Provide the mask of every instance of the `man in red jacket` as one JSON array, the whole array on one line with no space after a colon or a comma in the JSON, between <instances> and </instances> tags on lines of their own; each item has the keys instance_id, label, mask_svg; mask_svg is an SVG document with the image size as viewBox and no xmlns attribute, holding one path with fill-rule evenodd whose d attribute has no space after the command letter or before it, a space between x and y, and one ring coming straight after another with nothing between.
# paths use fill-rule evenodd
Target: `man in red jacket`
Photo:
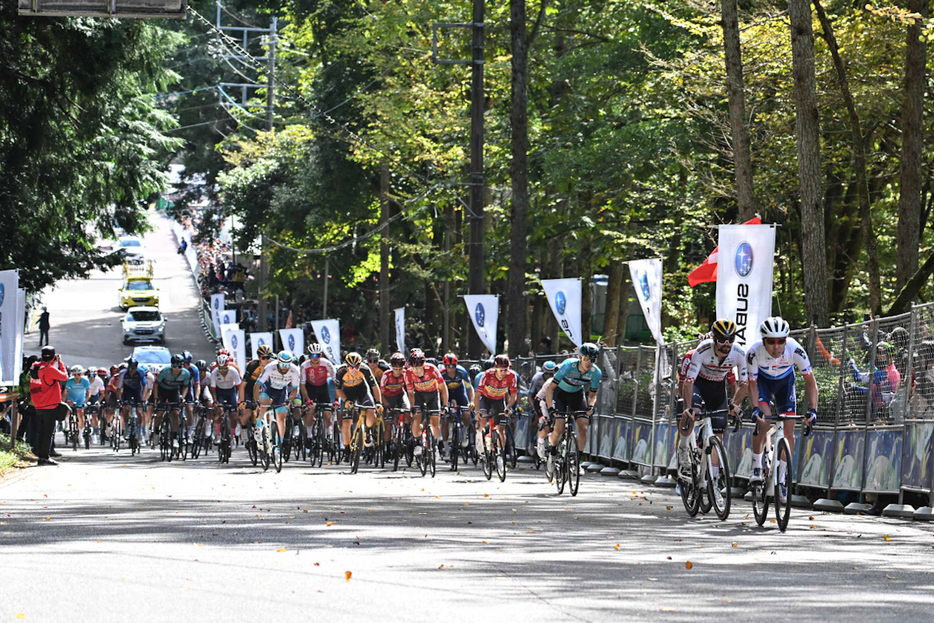
<instances>
[{"instance_id":1,"label":"man in red jacket","mask_svg":"<svg viewBox=\"0 0 934 623\"><path fill-rule=\"evenodd\" d=\"M60 383L68 380L67 370L52 346L46 345L42 350L40 361L34 363L30 373L30 393L39 423L39 432L36 453L39 465L59 465L56 461L50 457L51 444L55 429L57 412L62 401L62 388Z\"/></svg>"}]
</instances>

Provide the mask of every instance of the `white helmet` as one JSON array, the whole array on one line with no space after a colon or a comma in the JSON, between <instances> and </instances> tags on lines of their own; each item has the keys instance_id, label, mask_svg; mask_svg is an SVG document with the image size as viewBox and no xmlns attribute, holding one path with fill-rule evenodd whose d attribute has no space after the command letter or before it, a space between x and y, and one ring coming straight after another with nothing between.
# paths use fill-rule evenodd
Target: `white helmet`
<instances>
[{"instance_id":1,"label":"white helmet","mask_svg":"<svg viewBox=\"0 0 934 623\"><path fill-rule=\"evenodd\" d=\"M321 355L323 352L323 350L319 343L313 341L307 348L308 354L313 355Z\"/></svg>"},{"instance_id":2,"label":"white helmet","mask_svg":"<svg viewBox=\"0 0 934 623\"><path fill-rule=\"evenodd\" d=\"M220 367L224 367L228 365L229 357L226 355L221 354L217 356L216 361L217 365Z\"/></svg>"},{"instance_id":3,"label":"white helmet","mask_svg":"<svg viewBox=\"0 0 934 623\"><path fill-rule=\"evenodd\" d=\"M70 373L74 375L75 374L82 374L85 372L84 368L80 365L75 365L70 368Z\"/></svg>"},{"instance_id":4,"label":"white helmet","mask_svg":"<svg viewBox=\"0 0 934 623\"><path fill-rule=\"evenodd\" d=\"M759 325L759 331L762 338L786 338L790 331L789 323L779 316L774 316L766 319Z\"/></svg>"}]
</instances>

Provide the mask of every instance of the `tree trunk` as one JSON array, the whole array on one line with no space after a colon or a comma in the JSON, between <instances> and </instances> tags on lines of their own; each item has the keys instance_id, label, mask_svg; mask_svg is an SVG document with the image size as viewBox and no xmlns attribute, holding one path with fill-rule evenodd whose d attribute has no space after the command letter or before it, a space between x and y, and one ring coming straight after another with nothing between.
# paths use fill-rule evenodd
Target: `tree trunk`
<instances>
[{"instance_id":1,"label":"tree trunk","mask_svg":"<svg viewBox=\"0 0 934 623\"><path fill-rule=\"evenodd\" d=\"M909 280L899 293L892 305L886 313L886 315L896 315L909 311L912 301L916 299L921 288L934 272L934 253L919 268Z\"/></svg>"},{"instance_id":2,"label":"tree trunk","mask_svg":"<svg viewBox=\"0 0 934 623\"><path fill-rule=\"evenodd\" d=\"M591 251L591 240L585 240L581 246L578 257L578 274L581 280L582 293L581 308L581 334L580 338L582 342L589 342L591 334L591 325L593 306L592 286L593 276L593 265Z\"/></svg>"},{"instance_id":3,"label":"tree trunk","mask_svg":"<svg viewBox=\"0 0 934 623\"><path fill-rule=\"evenodd\" d=\"M748 221L755 216L755 202L750 144L746 124L745 97L740 36L738 20L737 0L722 0L722 26L724 38L724 46L728 97L735 179L740 222Z\"/></svg>"},{"instance_id":4,"label":"tree trunk","mask_svg":"<svg viewBox=\"0 0 934 623\"><path fill-rule=\"evenodd\" d=\"M380 190L380 224L383 228L380 234L380 265L379 288L379 341L383 351L390 351L390 329L393 325L389 278L390 249L388 240L389 236L389 218L390 206L388 193L389 189L389 170L388 165L384 163L381 167Z\"/></svg>"},{"instance_id":5,"label":"tree trunk","mask_svg":"<svg viewBox=\"0 0 934 623\"><path fill-rule=\"evenodd\" d=\"M922 20L917 20L908 28L907 35L904 95L901 112L902 141L900 167L900 185L897 248L896 291L904 287L917 269L919 260L922 175L923 119L926 59L926 43L919 39L923 32ZM928 0L908 0L908 12L921 14L926 19L928 15Z\"/></svg>"},{"instance_id":6,"label":"tree trunk","mask_svg":"<svg viewBox=\"0 0 934 623\"><path fill-rule=\"evenodd\" d=\"M795 107L796 111L796 139L798 162L800 204L802 231L802 251L804 270L805 299L807 322L826 327L829 319L827 289L827 268L825 252L824 217L820 163L819 125L814 58L814 43L812 25L812 17L809 0L789 0L788 7L791 26Z\"/></svg>"},{"instance_id":7,"label":"tree trunk","mask_svg":"<svg viewBox=\"0 0 934 623\"><path fill-rule=\"evenodd\" d=\"M870 309L875 317L881 316L881 288L876 239L871 216L871 207L868 187L867 164L865 149L865 138L862 131L861 124L849 86L846 68L840 55L832 26L819 0L813 0L823 31L823 36L831 53L838 82L847 111L847 119L853 145L854 167L855 178L864 243L867 254L867 264L870 295Z\"/></svg>"},{"instance_id":8,"label":"tree trunk","mask_svg":"<svg viewBox=\"0 0 934 623\"><path fill-rule=\"evenodd\" d=\"M608 285L606 295L606 300L605 323L603 341L608 347L616 346L618 342L619 316L621 292L621 288L623 279L623 272L628 269L627 265L615 260L611 262L608 278Z\"/></svg>"}]
</instances>

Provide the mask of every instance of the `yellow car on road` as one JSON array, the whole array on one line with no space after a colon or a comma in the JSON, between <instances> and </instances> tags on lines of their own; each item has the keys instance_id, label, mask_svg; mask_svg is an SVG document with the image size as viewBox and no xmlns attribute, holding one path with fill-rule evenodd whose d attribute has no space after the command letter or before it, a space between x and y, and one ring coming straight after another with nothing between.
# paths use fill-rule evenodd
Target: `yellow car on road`
<instances>
[{"instance_id":1,"label":"yellow car on road","mask_svg":"<svg viewBox=\"0 0 934 623\"><path fill-rule=\"evenodd\" d=\"M150 278L146 277L129 277L125 279L124 284L119 293L119 308L124 311L131 307L142 306L147 306L158 307L160 298L159 289L154 286Z\"/></svg>"}]
</instances>

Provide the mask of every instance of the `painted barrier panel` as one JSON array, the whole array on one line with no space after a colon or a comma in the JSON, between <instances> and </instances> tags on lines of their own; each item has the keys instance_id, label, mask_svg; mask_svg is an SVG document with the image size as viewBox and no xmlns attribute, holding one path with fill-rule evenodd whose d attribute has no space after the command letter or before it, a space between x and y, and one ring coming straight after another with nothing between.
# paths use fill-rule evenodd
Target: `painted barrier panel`
<instances>
[{"instance_id":1,"label":"painted barrier panel","mask_svg":"<svg viewBox=\"0 0 934 623\"><path fill-rule=\"evenodd\" d=\"M902 476L902 486L928 491L931 485L932 471L934 464L934 423L910 421L906 426L903 450L904 470Z\"/></svg>"},{"instance_id":2,"label":"painted barrier panel","mask_svg":"<svg viewBox=\"0 0 934 623\"><path fill-rule=\"evenodd\" d=\"M599 436L600 434L600 442L598 454L601 458L609 459L613 456L613 445L614 439L611 426L613 419L611 416L606 416L601 418Z\"/></svg>"},{"instance_id":3,"label":"painted barrier panel","mask_svg":"<svg viewBox=\"0 0 934 623\"><path fill-rule=\"evenodd\" d=\"M825 488L829 486L833 447L833 430L813 430L808 437L803 437L798 429L796 433L796 453L798 457L798 484L821 488Z\"/></svg>"},{"instance_id":4,"label":"painted barrier panel","mask_svg":"<svg viewBox=\"0 0 934 623\"><path fill-rule=\"evenodd\" d=\"M832 486L834 490L840 490L859 491L862 485L863 455L866 434L864 430L851 428L838 430L836 444L836 459Z\"/></svg>"},{"instance_id":5,"label":"painted barrier panel","mask_svg":"<svg viewBox=\"0 0 934 623\"><path fill-rule=\"evenodd\" d=\"M530 442L529 433L531 418L527 415L522 415L516 419L514 434L516 447L520 451L530 447L529 440Z\"/></svg>"},{"instance_id":6,"label":"painted barrier panel","mask_svg":"<svg viewBox=\"0 0 934 623\"><path fill-rule=\"evenodd\" d=\"M677 424L662 420L657 426L655 435L655 453L653 458L655 467L667 468L670 462L677 436Z\"/></svg>"},{"instance_id":7,"label":"painted barrier panel","mask_svg":"<svg viewBox=\"0 0 934 623\"><path fill-rule=\"evenodd\" d=\"M651 443L653 423L649 420L642 420L637 418L634 422L633 437L634 445L630 462L645 466L649 466L651 457Z\"/></svg>"},{"instance_id":8,"label":"painted barrier panel","mask_svg":"<svg viewBox=\"0 0 934 623\"><path fill-rule=\"evenodd\" d=\"M902 427L873 427L868 433L867 477L863 491L873 493L897 493L899 489L903 435Z\"/></svg>"},{"instance_id":9,"label":"painted barrier panel","mask_svg":"<svg viewBox=\"0 0 934 623\"><path fill-rule=\"evenodd\" d=\"M629 461L630 438L632 425L630 421L622 417L616 419L615 439L616 439L613 456L615 460L627 462Z\"/></svg>"}]
</instances>

